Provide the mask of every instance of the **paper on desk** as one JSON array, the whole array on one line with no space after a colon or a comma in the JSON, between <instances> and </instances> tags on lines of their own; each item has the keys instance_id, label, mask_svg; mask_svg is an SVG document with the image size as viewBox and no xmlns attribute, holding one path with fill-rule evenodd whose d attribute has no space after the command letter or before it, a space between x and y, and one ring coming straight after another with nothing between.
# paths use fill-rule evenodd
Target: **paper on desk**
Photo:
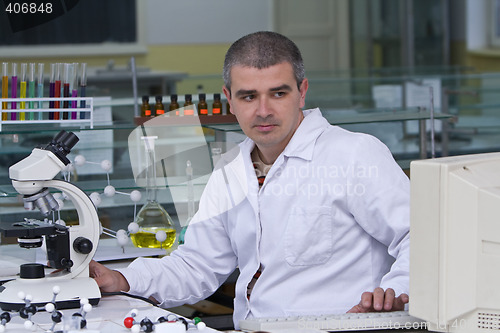
<instances>
[{"instance_id":1,"label":"paper on desk","mask_svg":"<svg viewBox=\"0 0 500 333\"><path fill-rule=\"evenodd\" d=\"M21 264L27 263L27 261L26 260L15 257L7 256L2 256L0 259L0 267L2 268L0 271L0 277L3 277L14 276L19 273L19 268Z\"/></svg>"},{"instance_id":2,"label":"paper on desk","mask_svg":"<svg viewBox=\"0 0 500 333\"><path fill-rule=\"evenodd\" d=\"M0 277L5 277L14 278L19 272L19 268L21 264L23 264L34 261L36 255L34 250L30 249L25 249L21 248L18 244L6 244L0 246L0 267L2 268L0 271Z\"/></svg>"}]
</instances>

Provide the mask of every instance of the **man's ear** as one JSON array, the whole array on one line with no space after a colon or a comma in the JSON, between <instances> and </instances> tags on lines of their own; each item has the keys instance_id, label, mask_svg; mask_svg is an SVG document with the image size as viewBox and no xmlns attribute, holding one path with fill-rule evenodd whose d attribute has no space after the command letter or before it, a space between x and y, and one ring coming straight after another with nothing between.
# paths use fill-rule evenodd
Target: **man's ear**
<instances>
[{"instance_id":1,"label":"man's ear","mask_svg":"<svg viewBox=\"0 0 500 333\"><path fill-rule=\"evenodd\" d=\"M305 105L305 99L308 88L308 82L307 78L304 78L301 84L299 89L300 95L300 108L303 108Z\"/></svg>"},{"instance_id":2,"label":"man's ear","mask_svg":"<svg viewBox=\"0 0 500 333\"><path fill-rule=\"evenodd\" d=\"M223 85L222 89L224 94L225 95L230 106L230 112L233 113L232 111L233 109L232 104L231 93L230 89Z\"/></svg>"}]
</instances>

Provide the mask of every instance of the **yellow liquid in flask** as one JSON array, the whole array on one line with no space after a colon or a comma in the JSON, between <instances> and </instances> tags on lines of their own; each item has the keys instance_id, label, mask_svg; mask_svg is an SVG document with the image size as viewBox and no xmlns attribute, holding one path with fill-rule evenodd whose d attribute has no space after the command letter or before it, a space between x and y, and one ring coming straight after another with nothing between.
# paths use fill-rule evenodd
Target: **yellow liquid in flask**
<instances>
[{"instance_id":1,"label":"yellow liquid in flask","mask_svg":"<svg viewBox=\"0 0 500 333\"><path fill-rule=\"evenodd\" d=\"M176 232L173 221L167 211L156 201L151 201L144 205L137 215L136 221L139 226L139 232L130 235L132 242L136 247L143 248L159 248L168 249L174 244L176 237ZM166 240L160 243L156 238L156 232L163 231L166 233Z\"/></svg>"},{"instance_id":2,"label":"yellow liquid in flask","mask_svg":"<svg viewBox=\"0 0 500 333\"><path fill-rule=\"evenodd\" d=\"M176 238L176 233L175 229L169 228L142 228L139 232L130 235L132 241L134 245L139 248L160 248L167 249L171 247L174 243ZM156 239L156 232L161 230L165 231L167 236L165 241L161 243Z\"/></svg>"}]
</instances>

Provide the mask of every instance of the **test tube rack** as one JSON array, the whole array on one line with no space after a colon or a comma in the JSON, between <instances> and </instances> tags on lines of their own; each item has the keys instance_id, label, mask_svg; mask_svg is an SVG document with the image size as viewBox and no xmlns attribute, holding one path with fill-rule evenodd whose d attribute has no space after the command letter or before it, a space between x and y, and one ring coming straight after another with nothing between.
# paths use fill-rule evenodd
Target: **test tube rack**
<instances>
[{"instance_id":1,"label":"test tube rack","mask_svg":"<svg viewBox=\"0 0 500 333\"><path fill-rule=\"evenodd\" d=\"M88 125L92 130L93 126L93 97L46 97L44 98L0 98L0 133L3 125L20 124L24 125L33 124L58 123L64 125L74 125L79 124L83 126ZM9 119L3 120L4 116L7 112L8 116L12 113L34 113L36 119L14 120ZM68 114L77 113L77 119L72 118L66 119L49 119L48 114L56 112L60 114L67 112ZM65 102L76 102L79 107L73 108L48 108L50 102L59 102L61 106ZM27 105L31 102L34 102L37 106L41 101L43 108L19 108L21 102ZM18 106L13 109L5 109L2 107L3 103L8 103L9 107L13 101ZM80 102L85 101L85 107L80 107ZM84 117L81 117L82 112L84 113ZM43 114L47 114L47 116L43 116Z\"/></svg>"}]
</instances>

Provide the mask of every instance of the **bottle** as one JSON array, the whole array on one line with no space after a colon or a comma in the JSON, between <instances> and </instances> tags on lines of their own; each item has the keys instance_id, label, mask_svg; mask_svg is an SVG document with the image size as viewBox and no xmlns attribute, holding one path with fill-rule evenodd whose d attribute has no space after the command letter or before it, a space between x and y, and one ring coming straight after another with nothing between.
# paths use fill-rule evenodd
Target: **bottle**
<instances>
[{"instance_id":1,"label":"bottle","mask_svg":"<svg viewBox=\"0 0 500 333\"><path fill-rule=\"evenodd\" d=\"M228 101L226 104L226 114L229 115L230 113L230 105Z\"/></svg>"},{"instance_id":2,"label":"bottle","mask_svg":"<svg viewBox=\"0 0 500 333\"><path fill-rule=\"evenodd\" d=\"M164 106L162 102L162 96L156 96L155 112L156 116L161 115L165 113Z\"/></svg>"},{"instance_id":3,"label":"bottle","mask_svg":"<svg viewBox=\"0 0 500 333\"><path fill-rule=\"evenodd\" d=\"M178 116L179 114L179 110L178 110L180 107L177 101L178 101L178 97L177 94L172 94L170 97L170 101L169 111L176 111L176 115Z\"/></svg>"},{"instance_id":4,"label":"bottle","mask_svg":"<svg viewBox=\"0 0 500 333\"><path fill-rule=\"evenodd\" d=\"M194 115L194 109L192 106L193 104L192 99L192 95L190 94L186 94L185 96L184 111L184 115Z\"/></svg>"},{"instance_id":5,"label":"bottle","mask_svg":"<svg viewBox=\"0 0 500 333\"><path fill-rule=\"evenodd\" d=\"M215 115L221 115L222 113L222 108L221 97L220 93L215 93L213 98L214 98L212 109L212 114Z\"/></svg>"},{"instance_id":6,"label":"bottle","mask_svg":"<svg viewBox=\"0 0 500 333\"><path fill-rule=\"evenodd\" d=\"M206 94L204 93L200 93L199 96L198 111L199 115L208 115L208 106L206 102Z\"/></svg>"},{"instance_id":7,"label":"bottle","mask_svg":"<svg viewBox=\"0 0 500 333\"><path fill-rule=\"evenodd\" d=\"M149 101L149 96L146 95L142 97L141 114L142 117L149 117L152 115L150 106Z\"/></svg>"}]
</instances>

